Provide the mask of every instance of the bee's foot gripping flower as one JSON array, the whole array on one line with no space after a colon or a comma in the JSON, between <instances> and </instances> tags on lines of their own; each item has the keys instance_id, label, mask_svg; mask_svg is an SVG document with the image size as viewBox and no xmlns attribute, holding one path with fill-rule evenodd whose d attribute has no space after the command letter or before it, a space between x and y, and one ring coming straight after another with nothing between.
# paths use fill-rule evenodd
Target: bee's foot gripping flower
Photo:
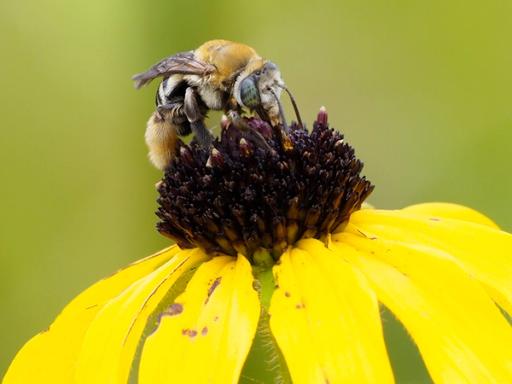
<instances>
[{"instance_id":1,"label":"bee's foot gripping flower","mask_svg":"<svg viewBox=\"0 0 512 384\"><path fill-rule=\"evenodd\" d=\"M246 119L248 130L239 130L226 123L221 137L209 150L181 143L178 156L168 168L160 187L159 230L179 244L135 263L84 291L65 308L48 330L37 335L21 349L9 369L3 384L26 383L238 383L288 382L299 383L391 383L395 379L383 336L380 304L388 308L404 326L416 344L432 380L437 383L512 383L512 328L503 313L512 314L512 235L500 230L491 220L471 209L452 204L435 203L421 204L394 211L361 208L361 204L372 190L372 185L359 175L362 165L338 132L328 128L326 112L322 109L311 133L294 125L284 138L259 119ZM256 143L261 135L266 145Z\"/></svg>"},{"instance_id":2,"label":"bee's foot gripping flower","mask_svg":"<svg viewBox=\"0 0 512 384\"><path fill-rule=\"evenodd\" d=\"M255 118L245 119L248 127L268 142L268 148L251 139L251 132L245 132L228 123L224 125L220 140L215 141L212 148L207 149L196 144L188 145L181 143L176 157L167 169L163 181L158 188L160 194L158 215L161 220L157 227L161 233L175 240L183 248L201 247L208 252L218 252L234 255L238 252L250 257L257 251L270 251L276 260L287 247L302 238L319 238L330 233L347 221L352 212L359 209L362 203L374 188L360 173L364 165L356 157L351 146L345 142L342 134L327 126L327 111L321 109L311 133L296 124L292 125L288 137L291 147L283 147L281 137L265 122Z\"/></svg>"}]
</instances>

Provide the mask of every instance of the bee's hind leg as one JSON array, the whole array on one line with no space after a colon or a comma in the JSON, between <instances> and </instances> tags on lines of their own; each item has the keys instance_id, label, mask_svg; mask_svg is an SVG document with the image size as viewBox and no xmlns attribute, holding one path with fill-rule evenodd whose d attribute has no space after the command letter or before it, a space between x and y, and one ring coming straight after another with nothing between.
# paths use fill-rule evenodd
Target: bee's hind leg
<instances>
[{"instance_id":1,"label":"bee's hind leg","mask_svg":"<svg viewBox=\"0 0 512 384\"><path fill-rule=\"evenodd\" d=\"M189 121L185 115L184 108L184 100L182 99L179 101L171 102L167 104L162 104L157 107L157 111L162 119L166 119L170 121L176 128L178 136L185 136L191 133L191 129Z\"/></svg>"},{"instance_id":2,"label":"bee's hind leg","mask_svg":"<svg viewBox=\"0 0 512 384\"><path fill-rule=\"evenodd\" d=\"M206 127L204 123L204 109L201 108L198 94L194 88L190 87L186 89L184 103L184 111L190 125L192 131L200 145L206 147L210 147L213 141L214 137Z\"/></svg>"}]
</instances>

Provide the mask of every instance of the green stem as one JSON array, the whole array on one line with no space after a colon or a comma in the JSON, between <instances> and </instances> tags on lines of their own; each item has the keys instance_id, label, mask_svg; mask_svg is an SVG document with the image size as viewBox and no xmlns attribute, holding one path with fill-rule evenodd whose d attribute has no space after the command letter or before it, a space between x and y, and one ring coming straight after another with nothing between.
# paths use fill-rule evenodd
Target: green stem
<instances>
[{"instance_id":1,"label":"green stem","mask_svg":"<svg viewBox=\"0 0 512 384\"><path fill-rule=\"evenodd\" d=\"M269 321L270 317L269 312L270 302L275 286L271 268L257 268L254 270L256 287L260 295L261 311L257 332L242 372L239 383L246 384L277 383L288 384L292 382L284 359L270 330Z\"/></svg>"}]
</instances>

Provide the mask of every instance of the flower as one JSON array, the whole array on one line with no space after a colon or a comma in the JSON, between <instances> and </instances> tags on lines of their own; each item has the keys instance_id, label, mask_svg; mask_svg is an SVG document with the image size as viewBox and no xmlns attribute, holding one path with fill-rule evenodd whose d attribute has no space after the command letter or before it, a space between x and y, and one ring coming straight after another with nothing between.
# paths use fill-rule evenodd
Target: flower
<instances>
[{"instance_id":1,"label":"flower","mask_svg":"<svg viewBox=\"0 0 512 384\"><path fill-rule=\"evenodd\" d=\"M431 377L435 383L474 382L512 382L512 328L503 313L512 314L512 236L500 230L491 220L471 209L448 203L427 203L392 211L360 207L374 187L361 175L362 165L340 133L328 128L326 110L321 110L311 133L295 124L289 132L271 129L263 120L244 119L245 129L223 122L223 134L210 151L193 144L179 143L178 155L168 168L159 188L158 230L179 244L135 263L87 289L65 308L48 330L33 337L14 358L3 383L175 383L238 383L247 360L271 358L277 376L295 383L393 382L394 378L383 337L379 302L396 315L417 345ZM259 337L268 356L255 356L251 348Z\"/></svg>"}]
</instances>

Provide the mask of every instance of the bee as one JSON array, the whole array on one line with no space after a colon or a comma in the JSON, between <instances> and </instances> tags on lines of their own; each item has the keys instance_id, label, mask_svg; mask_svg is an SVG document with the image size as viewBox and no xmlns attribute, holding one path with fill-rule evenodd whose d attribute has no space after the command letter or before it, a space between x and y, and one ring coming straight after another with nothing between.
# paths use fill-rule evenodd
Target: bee
<instances>
[{"instance_id":1,"label":"bee","mask_svg":"<svg viewBox=\"0 0 512 384\"><path fill-rule=\"evenodd\" d=\"M162 60L148 70L133 77L137 89L149 84L154 78L162 78L156 94L156 111L150 116L145 133L145 139L149 149L149 158L157 168L163 170L169 165L175 154L176 143L178 136L183 136L193 133L199 144L208 147L213 142L213 136L205 125L204 120L209 110L223 110L237 127L248 132L255 142L267 147L268 145L261 135L247 127L239 117L244 108L257 113L260 118L267 121L274 127L281 126L287 128L282 106L279 100L282 89L286 90L290 96L297 114L295 102L282 80L280 71L275 64L259 56L254 49L244 44L223 40L212 40L203 44L196 50L178 53Z\"/></svg>"}]
</instances>

